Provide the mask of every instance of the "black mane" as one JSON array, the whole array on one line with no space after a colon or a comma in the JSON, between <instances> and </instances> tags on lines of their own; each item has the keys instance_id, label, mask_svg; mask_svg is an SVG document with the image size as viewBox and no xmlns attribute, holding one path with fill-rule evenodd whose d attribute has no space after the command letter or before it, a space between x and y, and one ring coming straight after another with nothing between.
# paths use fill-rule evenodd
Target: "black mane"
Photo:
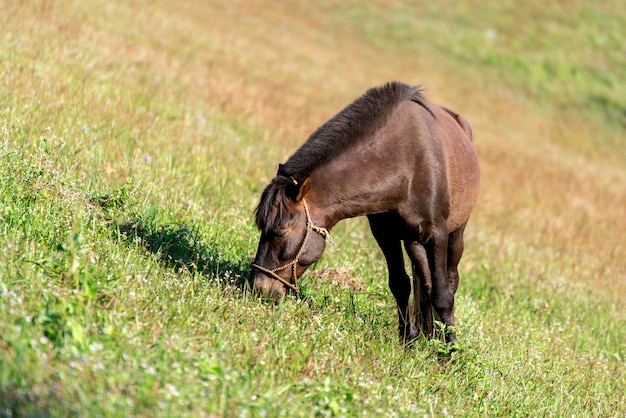
<instances>
[{"instance_id":1,"label":"black mane","mask_svg":"<svg viewBox=\"0 0 626 418\"><path fill-rule=\"evenodd\" d=\"M402 101L412 101L418 103L434 116L421 92L420 86L411 86L398 82L390 82L378 87L372 88L317 129L308 139L289 159L284 165L280 165L278 174L266 188L256 209L256 224L262 231L266 232L282 224L289 212L286 189L305 180L315 168L328 161L351 145L355 141L374 132L384 125L392 111Z\"/></svg>"},{"instance_id":2,"label":"black mane","mask_svg":"<svg viewBox=\"0 0 626 418\"><path fill-rule=\"evenodd\" d=\"M280 175L275 177L269 185L264 190L261 197L260 202L255 211L257 227L264 233L276 228L285 223L287 218L291 214L288 203L287 188L295 186L293 180Z\"/></svg>"},{"instance_id":3,"label":"black mane","mask_svg":"<svg viewBox=\"0 0 626 418\"><path fill-rule=\"evenodd\" d=\"M301 182L318 166L328 161L351 145L354 141L374 132L386 122L389 115L398 104L404 101L414 101L433 114L421 92L421 86L412 86L398 82L390 82L378 87L372 88L317 129L308 139L289 159L281 168L281 174Z\"/></svg>"}]
</instances>

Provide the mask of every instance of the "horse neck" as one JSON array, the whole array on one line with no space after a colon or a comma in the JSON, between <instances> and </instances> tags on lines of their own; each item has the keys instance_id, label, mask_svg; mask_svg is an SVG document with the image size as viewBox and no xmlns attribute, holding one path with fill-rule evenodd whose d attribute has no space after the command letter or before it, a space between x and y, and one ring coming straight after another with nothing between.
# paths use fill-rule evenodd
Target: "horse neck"
<instances>
[{"instance_id":1,"label":"horse neck","mask_svg":"<svg viewBox=\"0 0 626 418\"><path fill-rule=\"evenodd\" d=\"M325 227L329 229L342 219L395 210L401 202L406 199L416 162L415 141L397 141L397 138L403 138L419 136L412 123L406 123L416 104L407 102L398 106L386 124L367 137L354 141L353 145L320 166L316 167L311 173L311 189L306 200L314 203L317 218L325 223ZM428 131L427 127L422 130Z\"/></svg>"},{"instance_id":2,"label":"horse neck","mask_svg":"<svg viewBox=\"0 0 626 418\"><path fill-rule=\"evenodd\" d=\"M401 198L399 194L405 180L395 173L390 172L380 173L375 172L369 167L362 164L358 158L350 157L345 159L341 158L330 162L312 172L311 177L311 189L306 199L313 205L313 217L325 227L331 229L338 222L344 219L392 210ZM390 190L388 184L395 184L399 186ZM398 176L397 180L392 178Z\"/></svg>"}]
</instances>

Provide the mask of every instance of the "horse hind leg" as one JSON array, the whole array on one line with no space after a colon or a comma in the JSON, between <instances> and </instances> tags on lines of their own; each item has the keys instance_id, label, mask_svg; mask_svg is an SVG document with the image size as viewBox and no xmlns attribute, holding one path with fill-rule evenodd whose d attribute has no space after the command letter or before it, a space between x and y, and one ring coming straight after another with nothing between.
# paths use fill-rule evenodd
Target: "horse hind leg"
<instances>
[{"instance_id":1,"label":"horse hind leg","mask_svg":"<svg viewBox=\"0 0 626 418\"><path fill-rule=\"evenodd\" d=\"M414 307L421 331L428 337L434 336L433 320L441 322L448 326L454 326L454 298L459 282L458 264L460 263L464 248L464 241L463 236L465 224L449 234L441 234L439 239L435 238L426 243L426 248L418 242L405 243L406 250L413 262L414 268ZM456 341L456 334L448 333L445 337L448 342Z\"/></svg>"},{"instance_id":2,"label":"horse hind leg","mask_svg":"<svg viewBox=\"0 0 626 418\"><path fill-rule=\"evenodd\" d=\"M393 226L395 222L391 214L378 214L368 216L372 233L382 251L387 263L389 278L389 287L398 305L399 332L400 338L406 342L410 342L417 337L417 333L411 319L409 301L411 286L410 279L405 270L401 242L397 235Z\"/></svg>"},{"instance_id":3,"label":"horse hind leg","mask_svg":"<svg viewBox=\"0 0 626 418\"><path fill-rule=\"evenodd\" d=\"M426 252L423 246L415 241L410 243L405 243L405 247L408 254L412 261L413 269L413 313L417 327L424 336L429 337L433 337L433 313L430 294L432 290L432 281Z\"/></svg>"},{"instance_id":4,"label":"horse hind leg","mask_svg":"<svg viewBox=\"0 0 626 418\"><path fill-rule=\"evenodd\" d=\"M433 285L433 305L435 309L435 319L442 322L447 326L454 326L454 300L459 281L458 265L460 262L464 248L464 242L463 235L466 223L461 226L461 227L447 235L447 242L445 254L445 263L441 260L442 252L442 246L437 247L434 243L431 249L431 260L430 264L433 269L439 269L439 274L435 277ZM453 342L457 340L455 333L446 333L445 338L447 342ZM444 264L446 268L446 273L444 276L441 271Z\"/></svg>"},{"instance_id":5,"label":"horse hind leg","mask_svg":"<svg viewBox=\"0 0 626 418\"><path fill-rule=\"evenodd\" d=\"M436 319L440 320L446 327L454 327L454 320L453 316L455 295L450 282L448 260L448 249L449 235L444 226L436 229L431 238L425 245L428 258L432 281L431 301L436 315ZM457 339L455 334L450 332L446 329L445 338L447 342L453 342Z\"/></svg>"}]
</instances>

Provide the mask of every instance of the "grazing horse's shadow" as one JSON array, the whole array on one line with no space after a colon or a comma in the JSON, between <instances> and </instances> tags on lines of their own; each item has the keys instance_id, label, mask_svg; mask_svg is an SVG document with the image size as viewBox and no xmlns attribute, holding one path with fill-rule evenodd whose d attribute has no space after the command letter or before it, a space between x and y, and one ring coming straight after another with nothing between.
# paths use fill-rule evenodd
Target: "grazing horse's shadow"
<instances>
[{"instance_id":1,"label":"grazing horse's shadow","mask_svg":"<svg viewBox=\"0 0 626 418\"><path fill-rule=\"evenodd\" d=\"M249 262L234 261L223 257L214 245L207 244L197 228L183 223L156 225L153 220L139 217L134 220L120 224L115 224L115 234L118 239L141 245L149 252L157 256L160 263L177 271L187 271L193 274L199 274L208 278L212 281L235 286L241 290L245 289L246 279L250 272Z\"/></svg>"}]
</instances>

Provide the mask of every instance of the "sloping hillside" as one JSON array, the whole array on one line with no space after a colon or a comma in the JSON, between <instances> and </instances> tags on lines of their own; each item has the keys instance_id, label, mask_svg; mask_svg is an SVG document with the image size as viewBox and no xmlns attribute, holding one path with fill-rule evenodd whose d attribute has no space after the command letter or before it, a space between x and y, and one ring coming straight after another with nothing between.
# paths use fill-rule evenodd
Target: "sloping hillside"
<instances>
[{"instance_id":1,"label":"sloping hillside","mask_svg":"<svg viewBox=\"0 0 626 418\"><path fill-rule=\"evenodd\" d=\"M0 231L5 245L0 248L0 408L2 415L275 416L562 415L621 416L625 413L626 297L626 115L626 34L621 2L479 2L440 2L416 7L407 1L342 2L184 1L0 1L0 178ZM366 89L392 79L423 85L429 98L458 110L472 123L483 174L481 198L469 226L456 312L460 345L455 353L438 341L420 341L408 350L397 341L395 304L386 284L386 268L363 219L345 221L332 232L338 247L329 249L316 269L333 268L303 278L303 300L292 298L277 307L246 297L241 288L259 237L251 217L261 191L277 168L313 130Z\"/></svg>"}]
</instances>

